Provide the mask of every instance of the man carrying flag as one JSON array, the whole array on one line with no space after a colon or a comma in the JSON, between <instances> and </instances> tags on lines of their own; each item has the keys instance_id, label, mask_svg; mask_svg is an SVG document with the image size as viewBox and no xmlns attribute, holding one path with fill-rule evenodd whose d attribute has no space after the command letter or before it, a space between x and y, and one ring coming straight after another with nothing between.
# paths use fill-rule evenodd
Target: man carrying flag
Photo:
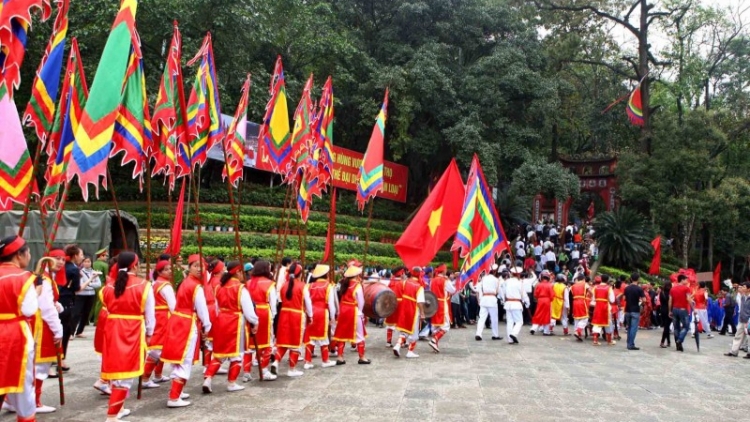
<instances>
[{"instance_id":1,"label":"man carrying flag","mask_svg":"<svg viewBox=\"0 0 750 422\"><path fill-rule=\"evenodd\" d=\"M448 267L443 263L435 268L435 275L431 281L430 286L430 290L437 296L438 307L437 311L431 320L433 326L435 331L429 344L437 354L440 352L438 344L439 340L450 330L451 321L450 320L450 298L456 290L451 280L445 277L445 273Z\"/></svg>"}]
</instances>

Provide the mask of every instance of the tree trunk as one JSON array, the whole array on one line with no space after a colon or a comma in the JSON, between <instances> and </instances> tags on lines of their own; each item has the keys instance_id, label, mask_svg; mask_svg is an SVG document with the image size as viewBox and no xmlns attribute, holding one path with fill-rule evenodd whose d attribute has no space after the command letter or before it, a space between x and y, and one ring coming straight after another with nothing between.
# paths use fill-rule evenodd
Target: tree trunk
<instances>
[{"instance_id":1,"label":"tree trunk","mask_svg":"<svg viewBox=\"0 0 750 422\"><path fill-rule=\"evenodd\" d=\"M690 241L692 237L692 233L694 228L695 216L694 214L691 214L688 219L685 220L685 224L684 229L682 246L683 246L682 256L683 260L683 268L688 268L688 263L690 247Z\"/></svg>"},{"instance_id":2,"label":"tree trunk","mask_svg":"<svg viewBox=\"0 0 750 422\"><path fill-rule=\"evenodd\" d=\"M559 131L559 125L556 119L552 127L552 140L551 151L549 159L550 163L557 162L558 158L558 152L559 136L560 138Z\"/></svg>"},{"instance_id":3,"label":"tree trunk","mask_svg":"<svg viewBox=\"0 0 750 422\"><path fill-rule=\"evenodd\" d=\"M639 71L638 78L644 78L641 87L641 95L642 111L644 123L641 129L641 152L651 155L651 132L649 91L650 85L648 74L649 69L648 60L648 51L649 47L648 42L648 12L652 6L648 5L647 0L640 0L640 27L638 44L639 66Z\"/></svg>"}]
</instances>

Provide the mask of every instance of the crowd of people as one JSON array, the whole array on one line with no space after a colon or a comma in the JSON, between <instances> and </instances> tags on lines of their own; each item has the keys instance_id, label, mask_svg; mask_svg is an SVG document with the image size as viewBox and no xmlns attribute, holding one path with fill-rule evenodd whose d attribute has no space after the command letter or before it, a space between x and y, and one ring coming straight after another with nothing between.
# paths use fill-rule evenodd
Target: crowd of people
<instances>
[{"instance_id":1,"label":"crowd of people","mask_svg":"<svg viewBox=\"0 0 750 422\"><path fill-rule=\"evenodd\" d=\"M70 370L64 360L69 340L81 336L93 307L95 324L94 349L101 357L101 374L93 387L110 397L107 421L116 421L130 413L123 406L131 388L137 380L139 389L153 389L170 382L166 406L175 409L191 405L183 388L190 379L193 365L202 359L204 370L202 389L205 394L213 394L216 375L227 374L226 391L235 392L245 388L239 381L250 382L255 366L260 381L277 380L281 360L288 354L288 377L298 377L315 367L314 359L319 355L321 368L344 365L347 343L357 354L357 364L371 364L366 355L365 289L370 282L386 284L398 301L394 312L385 319L372 319L372 323L386 327L386 343L395 357L418 358L417 341L425 340L434 353L440 353L440 340L452 329L476 324L475 340L483 341L485 328L491 329L491 339L519 345L524 323L530 324L529 335L553 336L559 324L564 336L572 335L580 343L591 337L593 345L614 345L622 330L627 330L627 350L639 350L634 341L639 329L664 328L660 347L669 348L674 331L675 350L682 352L687 334L709 333L723 322L722 335L732 328L735 339L727 356L737 357L740 349L747 351L747 327L750 316L750 284L736 284L720 299L726 314L723 321L710 321L706 285L690 286L686 276L680 275L675 286L668 282L654 290L636 274L618 278L590 274L585 261L578 261L573 268L546 265L548 269L526 266L521 255L513 266L508 256L475 283L463 283L458 272L449 272L446 266L365 270L360 262L352 261L336 270L320 263L305 270L301 264L285 257L276 267L269 261L255 259L247 263L190 255L186 270L168 254L160 256L152 273L142 277L138 256L127 251L108 261L106 251L98 251L93 263L76 244L53 250L39 264L36 275L26 271L31 256L23 239L14 235L0 241L0 335L9 341L5 360L0 360L0 394L7 395L2 408L16 412L19 421L35 420L35 414L56 411L41 403L43 382L57 371ZM434 294L437 310L427 319L425 291ZM505 319L505 337L501 335L498 324ZM172 366L168 378L163 372L165 362ZM736 313L740 323L735 326L732 320Z\"/></svg>"}]
</instances>

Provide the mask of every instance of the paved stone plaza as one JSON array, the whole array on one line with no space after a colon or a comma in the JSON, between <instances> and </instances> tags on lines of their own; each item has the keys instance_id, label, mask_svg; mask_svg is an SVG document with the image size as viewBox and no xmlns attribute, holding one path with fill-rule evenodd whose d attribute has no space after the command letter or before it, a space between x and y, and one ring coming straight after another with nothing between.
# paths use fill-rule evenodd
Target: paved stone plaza
<instances>
[{"instance_id":1,"label":"paved stone plaza","mask_svg":"<svg viewBox=\"0 0 750 422\"><path fill-rule=\"evenodd\" d=\"M472 421L481 420L550 421L569 420L592 421L733 421L750 420L747 405L747 375L750 370L750 360L722 356L728 349L730 337L702 338L702 352L697 355L693 339L688 339L685 353L659 348L660 331L639 331L637 343L643 349L628 353L623 340L613 347L576 343L573 337L554 337L530 336L526 326L517 346L510 346L504 341L488 341L491 332L485 330L485 341L475 342L473 327L451 331L442 342L442 353L435 355L426 342L420 342L417 351L422 356L416 360L397 359L384 346L385 330L369 328L368 353L373 362L370 366L356 365L356 354L347 349L347 365L340 367L311 369L298 379L286 378L286 363L282 362L279 380L260 384L254 379L242 392L226 393L224 375L215 378L213 395L201 395L201 367L196 367L185 391L191 394L192 407L180 409L166 409L168 383L155 390L145 390L141 401L135 401L135 387L125 406L134 412L126 419L132 421L218 421L222 422L261 420L296 421ZM67 405L56 413L38 416L40 421L105 421L107 400L91 387L97 376L99 364L92 346L93 329L87 329L89 338L71 341L69 364L73 367L65 378ZM45 384L43 399L46 404L58 406L57 380L48 380ZM3 412L0 422L15 421L13 415Z\"/></svg>"}]
</instances>

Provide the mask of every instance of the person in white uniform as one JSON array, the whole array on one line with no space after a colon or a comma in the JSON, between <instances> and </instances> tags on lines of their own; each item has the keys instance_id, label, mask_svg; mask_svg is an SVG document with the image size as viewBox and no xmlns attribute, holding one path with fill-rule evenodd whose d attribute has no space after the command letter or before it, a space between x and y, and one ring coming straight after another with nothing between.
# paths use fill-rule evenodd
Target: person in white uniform
<instances>
[{"instance_id":1,"label":"person in white uniform","mask_svg":"<svg viewBox=\"0 0 750 422\"><path fill-rule=\"evenodd\" d=\"M518 337L521 331L523 324L523 306L529 307L529 297L524 288L524 285L520 278L523 269L517 266L510 269L511 277L505 280L500 289L500 297L503 302L504 309L506 310L506 332L508 343L513 344L519 344Z\"/></svg>"},{"instance_id":2,"label":"person in white uniform","mask_svg":"<svg viewBox=\"0 0 750 422\"><path fill-rule=\"evenodd\" d=\"M497 300L499 293L499 281L497 277L497 272L498 268L497 264L493 264L491 272L483 277L476 285L471 285L471 289L478 294L480 309L475 338L478 342L482 340L482 334L487 317L489 316L493 340L501 340L498 329L498 309Z\"/></svg>"}]
</instances>

